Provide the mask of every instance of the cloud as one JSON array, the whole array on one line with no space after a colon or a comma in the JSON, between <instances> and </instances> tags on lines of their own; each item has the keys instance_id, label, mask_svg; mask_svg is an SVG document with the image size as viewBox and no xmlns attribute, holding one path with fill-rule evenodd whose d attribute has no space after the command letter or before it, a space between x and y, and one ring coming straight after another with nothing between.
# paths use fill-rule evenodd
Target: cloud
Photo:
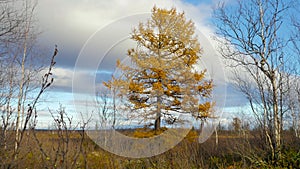
<instances>
[{"instance_id":1,"label":"cloud","mask_svg":"<svg viewBox=\"0 0 300 169\"><path fill-rule=\"evenodd\" d=\"M124 17L131 16L136 14L149 13L154 5L164 8L176 7L180 11L185 11L187 17L198 23L204 22L211 12L211 7L206 4L196 6L179 0L138 0L140 1L132 0L113 0L109 1L103 0L76 0L78 1L70 0L44 0L39 2L37 13L41 29L44 31L40 38L40 42L45 45L51 47L55 44L59 45L60 53L58 59L58 64L67 67L73 67L77 57L81 49L90 36L96 31L117 20ZM114 33L111 33L104 37L107 42ZM123 28L120 25L120 30Z\"/></svg>"},{"instance_id":2,"label":"cloud","mask_svg":"<svg viewBox=\"0 0 300 169\"><path fill-rule=\"evenodd\" d=\"M53 73L54 82L52 88L53 91L57 91L66 92L72 93L73 80L73 76L74 70L72 69L67 68L63 68L59 67L60 68L54 68ZM81 87L76 90L81 93L81 92L84 93L85 92L87 88L92 88L93 86L93 84L85 83L88 81L93 81L95 76L92 72L86 71L77 71L77 75L76 75L78 80L75 82L80 83L76 85Z\"/></svg>"},{"instance_id":3,"label":"cloud","mask_svg":"<svg viewBox=\"0 0 300 169\"><path fill-rule=\"evenodd\" d=\"M208 1L200 2L195 5L189 0L185 1L177 0L114 0L51 0L44 0L39 2L37 13L41 28L44 32L39 39L40 43L51 48L57 43L59 50L57 58L57 67L53 73L55 76L55 81L53 89L57 91L72 92L72 85L74 81L74 72L75 74L75 83L79 88L76 92L85 92L86 89L93 88L94 84L99 84L101 81L109 79L112 74L108 72L114 72L115 61L118 59L124 59L128 48L134 44L120 33L126 28L126 35L129 35L133 27L150 16L151 9L155 5L162 8L168 8L175 7L180 11L184 11L187 18L192 19L196 24L199 33L199 38L204 51L203 56L204 65L209 71L210 76L215 79L216 84L224 84L226 81L220 81L223 72L220 73L220 66L215 65L216 62L221 62L215 54L215 45L211 38L213 34L213 28L209 23L212 11L212 6L217 2L213 1ZM82 57L79 64L81 67L74 68L79 55ZM88 49L92 49L85 53L83 51ZM104 55L104 60L100 61ZM222 92L221 88L218 92ZM85 43L89 40L88 44ZM89 65L95 65L94 67Z\"/></svg>"}]
</instances>

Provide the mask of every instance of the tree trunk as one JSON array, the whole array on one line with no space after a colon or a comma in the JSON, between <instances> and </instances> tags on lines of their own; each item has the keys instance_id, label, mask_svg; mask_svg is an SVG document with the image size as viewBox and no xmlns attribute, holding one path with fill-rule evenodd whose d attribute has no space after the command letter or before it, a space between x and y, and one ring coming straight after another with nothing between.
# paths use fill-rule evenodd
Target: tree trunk
<instances>
[{"instance_id":1,"label":"tree trunk","mask_svg":"<svg viewBox=\"0 0 300 169\"><path fill-rule=\"evenodd\" d=\"M160 129L161 125L160 127L161 119L160 113L157 113L156 115L155 124L155 128L154 128L156 131Z\"/></svg>"},{"instance_id":2,"label":"tree trunk","mask_svg":"<svg viewBox=\"0 0 300 169\"><path fill-rule=\"evenodd\" d=\"M281 157L281 126L279 114L278 108L278 104L277 89L276 85L275 74L272 80L273 92L273 110L274 122L273 120L274 126L274 139L275 157L273 157L274 160L282 158Z\"/></svg>"},{"instance_id":3,"label":"tree trunk","mask_svg":"<svg viewBox=\"0 0 300 169\"><path fill-rule=\"evenodd\" d=\"M161 126L161 98L160 95L157 99L157 109L155 121L154 127L155 131L159 130Z\"/></svg>"},{"instance_id":4,"label":"tree trunk","mask_svg":"<svg viewBox=\"0 0 300 169\"><path fill-rule=\"evenodd\" d=\"M116 90L117 89L113 88L113 119L112 128L114 129L115 128L116 118L116 109L117 111L116 106Z\"/></svg>"},{"instance_id":5,"label":"tree trunk","mask_svg":"<svg viewBox=\"0 0 300 169\"><path fill-rule=\"evenodd\" d=\"M21 78L19 89L18 101L17 110L16 128L15 145L15 151L17 151L19 143L20 137L20 131L19 131L22 124L20 124L20 122L21 112L23 116L22 106L24 90L25 76L25 65L27 50L27 44L26 40L27 36L27 32L26 31L25 35L23 55L21 69L22 73L21 74L22 77Z\"/></svg>"}]
</instances>

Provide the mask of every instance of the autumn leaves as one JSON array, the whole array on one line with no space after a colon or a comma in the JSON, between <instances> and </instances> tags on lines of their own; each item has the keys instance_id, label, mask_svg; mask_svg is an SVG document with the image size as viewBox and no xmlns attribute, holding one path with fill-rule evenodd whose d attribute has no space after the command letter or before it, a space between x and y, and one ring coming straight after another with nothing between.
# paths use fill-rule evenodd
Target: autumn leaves
<instances>
[{"instance_id":1,"label":"autumn leaves","mask_svg":"<svg viewBox=\"0 0 300 169\"><path fill-rule=\"evenodd\" d=\"M151 19L144 23L140 23L138 27L134 29L131 38L137 43L136 47L128 50L127 55L131 61L131 65L127 65L118 60L116 68L122 72L119 77L113 77L111 81L103 83L110 89L114 88L118 90L118 97L127 98L126 106L129 113L137 113L139 118L147 119L146 124L151 118L154 122L156 130L160 128L162 122L166 123L170 122L174 123L180 121L179 114L188 114L197 119L204 119L210 117L212 110L212 105L211 94L213 87L212 80L207 80L206 75L206 71L200 71L198 67L201 51L200 45L195 34L195 28L192 21L187 21L183 13L178 13L174 8L170 10L165 9L161 9L154 7L152 11Z\"/></svg>"}]
</instances>

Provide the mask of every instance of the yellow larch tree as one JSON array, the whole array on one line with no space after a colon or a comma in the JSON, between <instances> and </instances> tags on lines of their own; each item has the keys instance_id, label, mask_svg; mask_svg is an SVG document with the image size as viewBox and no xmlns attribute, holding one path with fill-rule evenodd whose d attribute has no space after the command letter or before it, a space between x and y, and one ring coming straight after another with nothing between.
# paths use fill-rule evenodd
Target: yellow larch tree
<instances>
[{"instance_id":1,"label":"yellow larch tree","mask_svg":"<svg viewBox=\"0 0 300 169\"><path fill-rule=\"evenodd\" d=\"M212 110L211 94L213 87L212 80L207 80L206 75L206 71L201 71L197 68L199 61L201 52L201 48L196 36L194 23L190 20L186 20L184 13L178 13L175 8L169 10L153 7L152 12L151 19L144 23L140 23L138 27L134 29L132 34L131 39L137 42L137 48L129 49L127 55L131 61L131 65L126 65L117 60L117 68L121 73L120 77L115 77L110 81L103 84L112 90L118 88L119 96L128 100L127 106L130 108L130 112L138 114L138 117L145 119L145 121L154 120L154 130L161 128L161 123L172 124L180 121L179 114L189 114L198 119L204 119L209 118Z\"/></svg>"}]
</instances>

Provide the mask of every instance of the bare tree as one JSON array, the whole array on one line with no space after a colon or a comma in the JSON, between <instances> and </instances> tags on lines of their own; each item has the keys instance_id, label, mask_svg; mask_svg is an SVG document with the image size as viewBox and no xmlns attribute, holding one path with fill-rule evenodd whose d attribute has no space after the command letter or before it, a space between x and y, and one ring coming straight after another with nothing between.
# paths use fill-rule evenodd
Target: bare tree
<instances>
[{"instance_id":1,"label":"bare tree","mask_svg":"<svg viewBox=\"0 0 300 169\"><path fill-rule=\"evenodd\" d=\"M293 72L294 76L292 77L294 82L296 83L291 83L290 89L291 88L292 89L289 94L288 97L289 102L289 106L291 110L292 122L292 127L295 133L296 137L300 137L300 70L299 68L300 62L300 22L297 16L292 15L291 19L292 21L293 29L292 39L291 37L293 46L292 51L294 52L295 56L292 63L293 63ZM299 2L294 6L295 12L296 10L295 15L297 15L300 11L300 4Z\"/></svg>"},{"instance_id":2,"label":"bare tree","mask_svg":"<svg viewBox=\"0 0 300 169\"><path fill-rule=\"evenodd\" d=\"M26 65L29 59L28 52L30 43L33 39L35 35L32 31L33 21L33 13L35 9L36 5L37 4L30 2L32 1L25 1L24 7L25 9L25 17L24 15L25 22L25 26L22 30L21 28L21 33L23 37L20 44L20 47L22 55L21 59L19 60L20 64L20 76L19 83L17 109L16 130L16 132L15 151L18 147L18 143L20 139L19 130L22 124L21 123L21 117L24 117L24 103L26 99L26 94L27 94L31 79L31 75L32 76L30 71L26 70Z\"/></svg>"},{"instance_id":3,"label":"bare tree","mask_svg":"<svg viewBox=\"0 0 300 169\"><path fill-rule=\"evenodd\" d=\"M238 117L234 117L236 118L233 118L232 124L234 131L239 132L241 130L242 126L242 122Z\"/></svg>"},{"instance_id":4,"label":"bare tree","mask_svg":"<svg viewBox=\"0 0 300 169\"><path fill-rule=\"evenodd\" d=\"M11 167L17 166L18 156L21 150L20 147L22 144L23 137L25 132L30 127L34 128L35 126L33 118L37 118L36 106L42 93L53 83L52 72L51 73L52 68L55 64L54 58L57 53L57 49L55 49L50 65L49 69L45 70L45 67L41 52L37 49L36 40L38 33L36 30L36 22L34 13L37 4L35 0L28 0L24 1L18 0L7 0L3 1L0 1L0 6L3 10L0 16L1 27L0 34L0 44L1 48L0 57L1 74L0 83L1 88L0 89L1 127L2 128L0 138L1 151L6 154L7 159L1 159L2 166ZM41 75L42 70L46 71L44 75ZM44 77L41 82L40 76Z\"/></svg>"},{"instance_id":5,"label":"bare tree","mask_svg":"<svg viewBox=\"0 0 300 169\"><path fill-rule=\"evenodd\" d=\"M20 37L20 31L19 33L20 28L24 25L25 22L24 17L24 12L25 12L24 8L17 8L16 5L21 5L19 4L23 1L17 0L1 0L0 3L0 24L1 22L0 29L0 39L1 47L5 47L8 44L12 42L16 42ZM0 58L4 52L5 54L5 50L0 52Z\"/></svg>"},{"instance_id":6,"label":"bare tree","mask_svg":"<svg viewBox=\"0 0 300 169\"><path fill-rule=\"evenodd\" d=\"M16 57L15 52L11 52L11 50L17 50L16 47L22 37L22 32L20 31L23 27L26 22L26 19L24 14L27 9L20 6L23 1L17 0L1 0L0 3L0 49L1 47L0 56L0 98L1 120L1 126L3 133L3 140L6 140L7 129L13 126L12 125L13 118L12 116L15 109L12 107L14 95L16 91L16 82L17 72L15 64L17 56ZM1 143L3 143L6 148L6 143L5 141Z\"/></svg>"},{"instance_id":7,"label":"bare tree","mask_svg":"<svg viewBox=\"0 0 300 169\"><path fill-rule=\"evenodd\" d=\"M108 111L109 113L107 114L109 117L110 123L112 128L114 128L116 127L117 119L117 115L118 111L117 106L117 93L119 92L117 87L114 86L117 84L113 84L117 82L110 81L112 82L106 83L104 83L104 86L108 88L110 90L103 90L98 93L98 98L97 102L99 107L99 112ZM98 117L103 117L104 114L102 113L103 114Z\"/></svg>"},{"instance_id":8,"label":"bare tree","mask_svg":"<svg viewBox=\"0 0 300 169\"><path fill-rule=\"evenodd\" d=\"M6 159L0 159L1 166L7 166L8 168L12 166L17 159L17 155L18 155L20 151L20 147L25 131L29 128L32 117L37 118L36 105L42 94L53 82L52 73L52 68L55 64L54 58L57 53L57 49L55 49L48 71L44 74L42 79L41 84L40 90L35 93L36 95L33 100L28 100L28 104L26 107L26 112L22 126L20 127L19 136L18 140L15 139L17 146L12 146L13 140L11 140L12 136L15 132L16 128L15 123L16 118L12 115L14 115L16 111L15 103L16 104L13 93L14 93L13 82L14 78L8 78L9 82L9 86L5 86L8 92L5 98L5 104L1 106L1 133L0 137L1 143L0 142L1 153L5 154ZM13 76L10 73L7 77ZM31 127L35 128L35 124ZM27 88L26 90L28 90L28 86ZM22 103L24 104L24 100Z\"/></svg>"},{"instance_id":9,"label":"bare tree","mask_svg":"<svg viewBox=\"0 0 300 169\"><path fill-rule=\"evenodd\" d=\"M288 61L291 56L284 51L289 47L289 40L283 36L282 32L286 22L284 17L288 16L289 7L293 4L288 4L284 1L280 0L250 0L248 1L239 1L232 6L219 5L214 14L216 22L218 37L217 39L220 43L220 53L225 58L227 63L232 69L234 73L233 78L235 84L246 96L250 104L252 111L259 122L262 129L262 132L271 153L273 163L277 159L281 158L283 118L287 110L284 104L284 98L288 91L287 82Z\"/></svg>"},{"instance_id":10,"label":"bare tree","mask_svg":"<svg viewBox=\"0 0 300 169\"><path fill-rule=\"evenodd\" d=\"M86 127L90 120L90 118L86 121L82 120L82 121L74 124L73 116L68 115L64 108L61 104L60 107L57 111L53 111L49 109L49 111L53 119L54 123L52 134L56 135L57 139L54 139L53 143L53 147L49 148L47 144L45 146L44 141L50 138L44 138L39 136L37 131L33 130L33 137L36 142L40 152L42 156L41 158L42 162L42 166L38 167L49 168L78 168L78 161L81 161L80 157L83 157L85 169L87 167L86 156L86 151L84 144L86 138L85 131Z\"/></svg>"}]
</instances>

